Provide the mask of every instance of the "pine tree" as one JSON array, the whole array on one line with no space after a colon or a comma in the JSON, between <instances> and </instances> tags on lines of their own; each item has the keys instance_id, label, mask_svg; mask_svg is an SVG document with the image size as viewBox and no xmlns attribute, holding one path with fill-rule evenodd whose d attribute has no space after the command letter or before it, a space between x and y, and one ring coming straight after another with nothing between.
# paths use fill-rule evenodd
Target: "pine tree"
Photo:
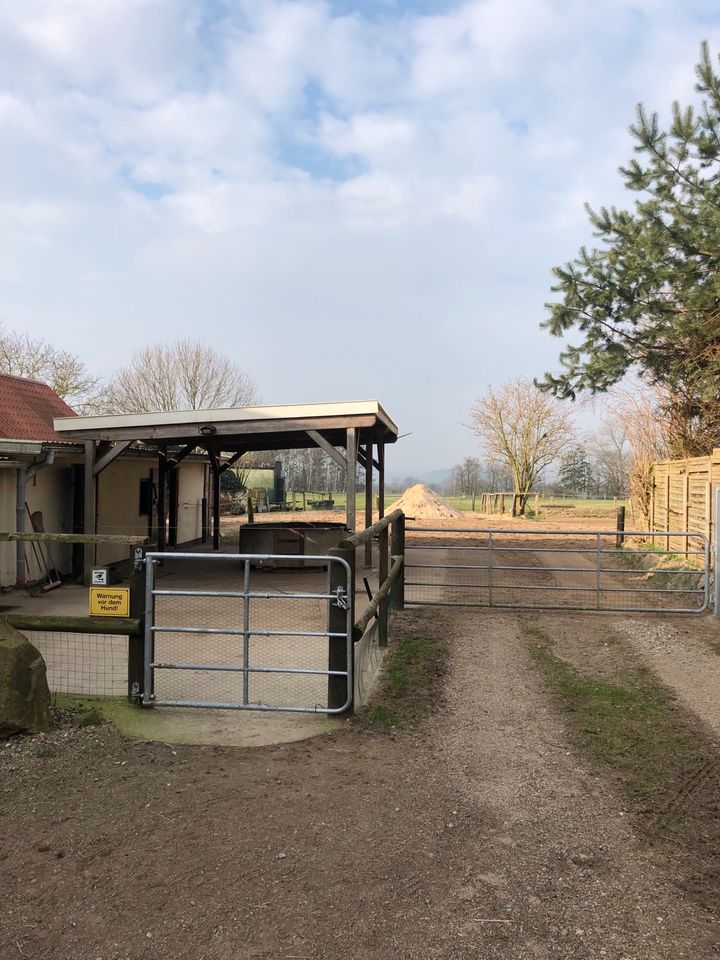
<instances>
[{"instance_id":1,"label":"pine tree","mask_svg":"<svg viewBox=\"0 0 720 960\"><path fill-rule=\"evenodd\" d=\"M703 44L695 88L702 96L699 109L672 104L672 122L667 130L661 129L658 117L638 105L636 122L630 128L637 156L620 170L627 189L639 195L632 210L586 207L600 247L582 248L575 260L553 270L558 282L551 289L562 297L548 306L550 316L542 325L556 336L579 332L580 340L560 352L561 372L546 374L542 387L559 397L574 398L580 391L603 392L635 370L647 381L662 389L674 453L690 455L704 453L720 440L720 404L718 397L720 364L720 76L713 67L707 44Z\"/></svg>"}]
</instances>

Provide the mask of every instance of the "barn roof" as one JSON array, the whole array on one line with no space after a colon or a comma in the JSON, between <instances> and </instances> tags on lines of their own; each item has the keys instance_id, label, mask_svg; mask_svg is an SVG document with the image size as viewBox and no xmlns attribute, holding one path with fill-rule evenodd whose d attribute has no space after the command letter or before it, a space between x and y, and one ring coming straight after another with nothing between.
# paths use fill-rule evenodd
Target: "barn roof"
<instances>
[{"instance_id":1,"label":"barn roof","mask_svg":"<svg viewBox=\"0 0 720 960\"><path fill-rule=\"evenodd\" d=\"M71 407L66 403L46 384L20 377L0 373L0 438L21 441L68 442L68 438L60 436L54 427L54 418L74 418L75 414Z\"/></svg>"},{"instance_id":2,"label":"barn roof","mask_svg":"<svg viewBox=\"0 0 720 960\"><path fill-rule=\"evenodd\" d=\"M278 450L315 445L307 431L318 431L333 445L344 445L346 428L357 428L361 443L371 439L391 444L397 440L398 428L377 400L327 403L247 407L83 417L55 419L55 427L60 435L67 439L89 439L115 441L139 440L159 444L177 442L216 446L224 451L239 450Z\"/></svg>"}]
</instances>

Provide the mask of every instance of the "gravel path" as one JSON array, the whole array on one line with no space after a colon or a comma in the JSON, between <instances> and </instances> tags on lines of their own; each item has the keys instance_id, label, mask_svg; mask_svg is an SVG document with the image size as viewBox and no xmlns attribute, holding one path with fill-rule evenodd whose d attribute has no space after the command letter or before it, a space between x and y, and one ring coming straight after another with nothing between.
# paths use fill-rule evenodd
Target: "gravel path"
<instances>
[{"instance_id":1,"label":"gravel path","mask_svg":"<svg viewBox=\"0 0 720 960\"><path fill-rule=\"evenodd\" d=\"M485 918L509 922L489 924L482 958L558 957L672 960L718 956L714 930L670 882L668 865L657 851L643 850L614 792L568 744L566 733L529 660L515 616L457 612L450 620L456 636L449 689L452 693L442 732L442 756L467 801L482 809L492 829L475 840L477 871L466 880L466 896L487 902L488 893L494 897L494 908Z\"/></svg>"},{"instance_id":2,"label":"gravel path","mask_svg":"<svg viewBox=\"0 0 720 960\"><path fill-rule=\"evenodd\" d=\"M629 641L633 648L662 681L674 691L685 706L695 713L720 738L720 656L693 635L700 629L707 629L706 624L698 625L697 620L689 618L679 624L653 619L622 619L613 620L613 628Z\"/></svg>"}]
</instances>

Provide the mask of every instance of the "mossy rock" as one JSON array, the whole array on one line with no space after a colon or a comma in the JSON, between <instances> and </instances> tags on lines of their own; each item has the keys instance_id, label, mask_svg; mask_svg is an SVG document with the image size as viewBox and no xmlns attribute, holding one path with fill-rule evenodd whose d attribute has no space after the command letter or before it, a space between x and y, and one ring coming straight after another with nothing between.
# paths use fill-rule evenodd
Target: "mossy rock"
<instances>
[{"instance_id":1,"label":"mossy rock","mask_svg":"<svg viewBox=\"0 0 720 960\"><path fill-rule=\"evenodd\" d=\"M24 732L40 732L50 729L50 694L47 681L46 666L41 654L27 638L5 622L0 621L0 738Z\"/></svg>"}]
</instances>

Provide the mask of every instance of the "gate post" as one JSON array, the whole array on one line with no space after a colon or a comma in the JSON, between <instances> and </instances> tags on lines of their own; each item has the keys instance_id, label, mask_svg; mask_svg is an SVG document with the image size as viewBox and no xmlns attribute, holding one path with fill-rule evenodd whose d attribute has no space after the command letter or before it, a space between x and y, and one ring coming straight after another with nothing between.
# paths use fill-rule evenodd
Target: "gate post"
<instances>
[{"instance_id":1,"label":"gate post","mask_svg":"<svg viewBox=\"0 0 720 960\"><path fill-rule=\"evenodd\" d=\"M133 549L133 553L130 562L130 575L129 579L130 595L130 617L140 621L140 629L137 634L128 636L128 700L140 704L142 700L144 677L144 631L145 609L145 589L144 550L141 546Z\"/></svg>"},{"instance_id":2,"label":"gate post","mask_svg":"<svg viewBox=\"0 0 720 960\"><path fill-rule=\"evenodd\" d=\"M348 662L347 609L330 600L328 604L328 633L336 633L341 635L328 638L328 669L346 672L351 668ZM355 547L329 547L328 556L346 560L351 571L348 595L344 598L349 606L351 626L355 623ZM348 680L346 676L328 675L328 707L336 709L343 706L347 699L348 689ZM328 567L328 594L338 593L338 587L344 592L348 586L346 569L342 564L329 562ZM350 698L352 702L353 691L350 687ZM353 656L352 646L349 655Z\"/></svg>"}]
</instances>

